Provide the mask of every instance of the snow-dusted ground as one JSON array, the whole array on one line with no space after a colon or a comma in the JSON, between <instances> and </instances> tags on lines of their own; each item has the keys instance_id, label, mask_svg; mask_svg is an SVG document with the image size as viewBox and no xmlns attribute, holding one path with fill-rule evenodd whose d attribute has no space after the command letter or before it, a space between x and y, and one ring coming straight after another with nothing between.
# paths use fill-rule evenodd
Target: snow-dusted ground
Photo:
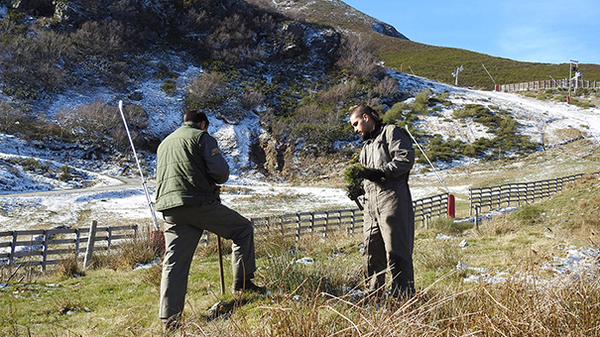
<instances>
[{"instance_id":1,"label":"snow-dusted ground","mask_svg":"<svg viewBox=\"0 0 600 337\"><path fill-rule=\"evenodd\" d=\"M102 221L150 221L150 211L139 180L117 178L123 168L99 163L71 160L70 150L42 151L13 136L0 134L1 158L15 157L34 158L55 168L68 164L79 167L81 172L96 182L94 188L83 191L72 190L75 186L33 174L17 167L0 169L0 209L0 231L21 229L39 226L50 227L54 225L85 226L80 221L93 216ZM564 103L537 100L510 93L470 90L400 73L389 74L397 79L403 91L419 92L428 86L435 92L448 92L452 105L443 109L438 117L426 116L416 126L429 133L439 133L445 137L458 138L468 142L489 135L476 124L452 120L452 112L463 105L473 103L508 110L521 125L521 132L548 146L566 141L558 131L567 128L575 129L598 142L600 135L600 108L583 109ZM222 201L247 217L299 212L315 209L340 209L357 207L347 197L343 189L324 186L312 187L266 185L260 181L261 176L252 170L252 164L249 158L249 146L252 140L264 133L255 114L250 111L240 124L233 125L209 115L211 122L210 131L218 140L232 170L232 175ZM182 100L162 94L159 80L141 84L145 95L138 103L150 113L152 131L163 136L180 126ZM414 200L444 192L432 173L422 174L416 169L412 191ZM60 98L50 109L50 115L60 109L59 105L88 103L107 94L102 92L96 97L85 97L69 95ZM181 81L187 81L201 72L197 67L182 70ZM55 190L51 193L30 195L7 195L13 192ZM449 186L453 193L467 193L470 186ZM155 159L149 154L143 159L152 163ZM152 177L146 177L152 193ZM469 165L467 161L454 163L453 165Z\"/></svg>"}]
</instances>

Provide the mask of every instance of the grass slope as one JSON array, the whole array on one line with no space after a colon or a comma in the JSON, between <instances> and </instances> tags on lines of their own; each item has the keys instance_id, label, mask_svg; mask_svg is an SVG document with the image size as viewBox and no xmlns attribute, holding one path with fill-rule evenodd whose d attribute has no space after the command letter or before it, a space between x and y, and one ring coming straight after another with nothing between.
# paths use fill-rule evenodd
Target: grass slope
<instances>
[{"instance_id":1,"label":"grass slope","mask_svg":"<svg viewBox=\"0 0 600 337\"><path fill-rule=\"evenodd\" d=\"M372 41L376 46L380 59L384 61L386 67L423 77L437 80L446 83L455 83L452 74L458 66L463 65L464 69L459 75L459 85L473 88L492 89L494 83L482 66L483 63L498 85L545 80L551 80L550 76L557 80L569 78L569 63L561 64L552 64L514 61L506 58L496 57L462 49L434 46L387 36L377 33L371 29L373 22L378 20L360 12L340 1L297 1L298 8L302 8L306 21L337 27L347 33L352 32ZM600 65L583 63L578 66L585 80L594 81L600 81Z\"/></svg>"}]
</instances>

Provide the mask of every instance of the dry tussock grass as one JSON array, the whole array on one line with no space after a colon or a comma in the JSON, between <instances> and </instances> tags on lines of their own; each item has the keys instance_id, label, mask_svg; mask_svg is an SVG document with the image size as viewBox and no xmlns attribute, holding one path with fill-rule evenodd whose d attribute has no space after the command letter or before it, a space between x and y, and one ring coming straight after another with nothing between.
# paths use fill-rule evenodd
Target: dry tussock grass
<instances>
[{"instance_id":1,"label":"dry tussock grass","mask_svg":"<svg viewBox=\"0 0 600 337\"><path fill-rule=\"evenodd\" d=\"M261 325L249 325L243 318L231 317L227 335L246 336L592 336L600 333L600 319L597 314L597 304L600 299L600 289L598 280L591 278L565 279L548 285L536 284L533 278L510 280L502 284L489 284L483 283L470 287L455 285L440 290L426 289L414 297L407 300L382 299L378 302L370 301L355 302L343 297L334 297L321 292L312 298L301 302L288 300L257 308L261 313ZM210 324L203 332L212 330Z\"/></svg>"}]
</instances>

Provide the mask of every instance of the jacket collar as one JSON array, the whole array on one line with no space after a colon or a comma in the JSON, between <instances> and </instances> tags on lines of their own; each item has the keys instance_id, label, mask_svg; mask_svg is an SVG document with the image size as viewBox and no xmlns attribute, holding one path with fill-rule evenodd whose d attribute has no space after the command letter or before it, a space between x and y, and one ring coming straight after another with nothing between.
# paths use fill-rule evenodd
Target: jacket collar
<instances>
[{"instance_id":1,"label":"jacket collar","mask_svg":"<svg viewBox=\"0 0 600 337\"><path fill-rule=\"evenodd\" d=\"M381 132L383 128L383 127L382 123L376 123L374 126L373 130L370 132L368 138L363 141L368 142L369 142L375 139Z\"/></svg>"},{"instance_id":2,"label":"jacket collar","mask_svg":"<svg viewBox=\"0 0 600 337\"><path fill-rule=\"evenodd\" d=\"M189 121L188 122L184 122L182 126L185 127L191 127L196 129L200 129L196 123Z\"/></svg>"}]
</instances>

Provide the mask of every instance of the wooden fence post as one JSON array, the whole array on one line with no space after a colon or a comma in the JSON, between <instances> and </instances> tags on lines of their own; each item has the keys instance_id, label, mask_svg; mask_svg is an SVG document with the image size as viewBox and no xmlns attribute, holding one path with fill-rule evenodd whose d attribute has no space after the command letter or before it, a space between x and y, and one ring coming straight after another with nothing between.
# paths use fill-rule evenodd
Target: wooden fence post
<instances>
[{"instance_id":1,"label":"wooden fence post","mask_svg":"<svg viewBox=\"0 0 600 337\"><path fill-rule=\"evenodd\" d=\"M301 235L301 219L299 214L296 214L297 222L297 236L296 240L299 240Z\"/></svg>"},{"instance_id":2,"label":"wooden fence post","mask_svg":"<svg viewBox=\"0 0 600 337\"><path fill-rule=\"evenodd\" d=\"M107 242L107 249L110 250L112 242L112 227L109 227L107 230L108 235Z\"/></svg>"},{"instance_id":3,"label":"wooden fence post","mask_svg":"<svg viewBox=\"0 0 600 337\"><path fill-rule=\"evenodd\" d=\"M13 231L12 235L11 250L11 251L9 259L9 270L13 271L12 270L12 266L14 262L14 258L16 249L17 238L18 236L16 231Z\"/></svg>"},{"instance_id":4,"label":"wooden fence post","mask_svg":"<svg viewBox=\"0 0 600 337\"><path fill-rule=\"evenodd\" d=\"M89 232L87 246L83 269L85 269L84 270L88 268L91 261L92 256L94 247L95 235L96 235L97 221L93 220Z\"/></svg>"},{"instance_id":5,"label":"wooden fence post","mask_svg":"<svg viewBox=\"0 0 600 337\"><path fill-rule=\"evenodd\" d=\"M80 242L81 231L80 229L76 229L76 233L75 250L75 259L77 262L78 254L79 254Z\"/></svg>"}]
</instances>

